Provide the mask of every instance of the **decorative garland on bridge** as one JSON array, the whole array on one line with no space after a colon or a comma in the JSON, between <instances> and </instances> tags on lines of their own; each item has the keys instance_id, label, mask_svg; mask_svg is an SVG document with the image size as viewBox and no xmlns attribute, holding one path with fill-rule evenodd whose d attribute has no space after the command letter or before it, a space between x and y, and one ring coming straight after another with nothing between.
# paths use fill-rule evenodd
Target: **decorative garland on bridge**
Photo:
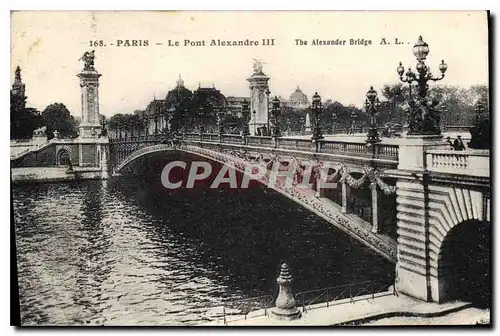
<instances>
[{"instance_id":1,"label":"decorative garland on bridge","mask_svg":"<svg viewBox=\"0 0 500 336\"><path fill-rule=\"evenodd\" d=\"M369 230L358 224L349 221L345 216L325 205L321 200L309 194L302 189L293 185L289 186L282 181L278 181L276 190L296 200L303 205L312 209L322 216L331 220L341 227L356 234L356 236L378 250L382 252L395 262L396 258L396 248L393 244L384 241L378 238ZM205 157L225 164L229 164L241 171L244 172L249 163L261 163L267 167L274 162L280 162L277 155L272 156L271 159L265 160L263 155L260 152L255 160L247 153L222 153L214 150L183 144L168 147L174 149L178 149ZM354 179L349 174L349 170L342 163L333 174L329 175L329 179L336 180L339 176L346 180L346 184L350 182L354 185L360 185L372 175L375 181L380 180L379 175L370 168L366 167L364 175L359 179ZM265 184L268 182L268 173L259 180ZM292 162L298 162L293 157Z\"/></svg>"},{"instance_id":2,"label":"decorative garland on bridge","mask_svg":"<svg viewBox=\"0 0 500 336\"><path fill-rule=\"evenodd\" d=\"M267 159L261 152L254 153L250 153L245 150L231 150L223 152L198 147L181 143L171 141L167 144L157 145L156 146L168 147L174 149L188 149L195 152L206 151L210 151L210 157L214 157L221 162L228 163L228 156L235 157L249 163L259 164L267 171L263 178L269 178L273 164L280 164L279 171L285 171L289 169L291 165L295 170L293 178L293 186L297 185L299 177L304 177L306 170L300 164L298 159L293 155L290 160L282 160L277 154L267 155ZM364 174L357 179L352 176L350 170L344 163L340 163L337 167L329 167L335 170L332 174L328 174L326 178L327 183L337 182L344 183L353 188L361 188L368 179L371 184L376 184L382 191L385 195L394 194L397 187L389 185L382 180L383 173L365 165L363 168ZM318 179L322 179L324 172L324 161L314 161L311 170L311 181ZM143 147L136 144L126 144L126 150L131 151L135 151L144 149L150 147ZM243 167L237 162L232 161L231 164L240 169ZM140 153L132 152L128 159ZM124 160L116 166L119 166L127 160ZM282 164L288 161L288 166Z\"/></svg>"}]
</instances>

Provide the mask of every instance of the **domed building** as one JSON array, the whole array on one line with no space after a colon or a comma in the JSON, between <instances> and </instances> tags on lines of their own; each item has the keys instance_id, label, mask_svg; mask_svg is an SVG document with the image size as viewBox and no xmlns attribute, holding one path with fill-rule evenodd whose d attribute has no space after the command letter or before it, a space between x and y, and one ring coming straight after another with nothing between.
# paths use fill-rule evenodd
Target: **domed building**
<instances>
[{"instance_id":1,"label":"domed building","mask_svg":"<svg viewBox=\"0 0 500 336\"><path fill-rule=\"evenodd\" d=\"M293 107L296 108L305 108L309 107L309 101L307 95L303 93L301 89L297 86L296 90L292 93L289 100L288 101L288 105Z\"/></svg>"},{"instance_id":2,"label":"domed building","mask_svg":"<svg viewBox=\"0 0 500 336\"><path fill-rule=\"evenodd\" d=\"M200 85L198 89L193 92L191 103L191 116L196 119L198 124L202 123L206 132L217 132L217 114L220 112L224 112L227 105L226 97L214 87L203 87Z\"/></svg>"},{"instance_id":3,"label":"domed building","mask_svg":"<svg viewBox=\"0 0 500 336\"><path fill-rule=\"evenodd\" d=\"M297 86L294 92L290 96L288 100L278 97L281 102L282 110L281 123L285 134L292 132L304 131L304 127L307 111L306 111L310 106L309 100L306 94Z\"/></svg>"},{"instance_id":4,"label":"domed building","mask_svg":"<svg viewBox=\"0 0 500 336\"><path fill-rule=\"evenodd\" d=\"M147 130L149 134L165 133L171 129L172 123L178 122L183 111L189 109L189 105L192 97L192 92L184 86L184 82L179 74L179 77L176 83L176 87L168 92L164 100L155 99L148 104L145 110L145 115L148 120L147 123Z\"/></svg>"},{"instance_id":5,"label":"domed building","mask_svg":"<svg viewBox=\"0 0 500 336\"><path fill-rule=\"evenodd\" d=\"M176 83L176 87L172 90L167 93L165 100L166 107L167 111L171 113L177 110L191 100L193 93L188 89L184 86L184 82L179 74L179 77Z\"/></svg>"}]
</instances>

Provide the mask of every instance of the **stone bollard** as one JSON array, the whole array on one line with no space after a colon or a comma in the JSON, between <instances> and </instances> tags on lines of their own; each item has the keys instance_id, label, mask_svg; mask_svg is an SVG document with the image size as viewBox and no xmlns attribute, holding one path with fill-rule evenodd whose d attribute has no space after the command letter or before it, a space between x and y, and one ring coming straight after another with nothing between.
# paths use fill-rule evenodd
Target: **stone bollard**
<instances>
[{"instance_id":1,"label":"stone bollard","mask_svg":"<svg viewBox=\"0 0 500 336\"><path fill-rule=\"evenodd\" d=\"M287 264L283 263L281 266L280 276L276 279L279 286L279 293L277 298L275 302L276 306L271 311L271 315L277 319L282 320L293 320L301 318L301 312L296 308L296 304L295 300L293 296L291 284L292 278Z\"/></svg>"}]
</instances>

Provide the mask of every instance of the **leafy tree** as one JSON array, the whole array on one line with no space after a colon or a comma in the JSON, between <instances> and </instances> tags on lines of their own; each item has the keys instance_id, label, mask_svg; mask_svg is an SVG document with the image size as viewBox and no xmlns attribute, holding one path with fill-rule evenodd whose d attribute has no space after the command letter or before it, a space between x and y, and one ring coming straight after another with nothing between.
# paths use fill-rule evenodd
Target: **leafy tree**
<instances>
[{"instance_id":1,"label":"leafy tree","mask_svg":"<svg viewBox=\"0 0 500 336\"><path fill-rule=\"evenodd\" d=\"M323 113L322 118L322 127L328 130L333 129L333 124L335 120L335 128L349 129L352 124L353 116L355 116L356 123L356 127L358 127L366 125L369 119L368 115L363 111L353 105L345 106L341 103L335 100L333 103L327 106Z\"/></svg>"},{"instance_id":2,"label":"leafy tree","mask_svg":"<svg viewBox=\"0 0 500 336\"><path fill-rule=\"evenodd\" d=\"M46 133L49 139L54 137L54 131L58 130L60 137L75 137L78 135L77 128L77 124L74 118L64 104L60 103L53 103L45 108L42 114L42 124L47 127Z\"/></svg>"},{"instance_id":3,"label":"leafy tree","mask_svg":"<svg viewBox=\"0 0 500 336\"><path fill-rule=\"evenodd\" d=\"M41 119L40 112L33 108L25 108L26 101L26 97L24 97L11 93L10 107L11 133L11 139L28 139L32 137L33 130L40 127Z\"/></svg>"},{"instance_id":4,"label":"leafy tree","mask_svg":"<svg viewBox=\"0 0 500 336\"><path fill-rule=\"evenodd\" d=\"M488 95L488 87L485 85L474 85L469 88L464 88L452 85L446 85L442 86L431 86L428 92L428 99L436 99L440 102L438 106L441 112L441 123L445 125L471 125L475 115L474 105L479 101L485 106L485 111L489 112ZM408 107L407 102L410 98L416 97L417 92L414 84L410 93L410 86L399 83L394 85L385 85L382 90L382 107L378 117L379 124L386 123L391 116L393 121L404 124L406 121Z\"/></svg>"}]
</instances>

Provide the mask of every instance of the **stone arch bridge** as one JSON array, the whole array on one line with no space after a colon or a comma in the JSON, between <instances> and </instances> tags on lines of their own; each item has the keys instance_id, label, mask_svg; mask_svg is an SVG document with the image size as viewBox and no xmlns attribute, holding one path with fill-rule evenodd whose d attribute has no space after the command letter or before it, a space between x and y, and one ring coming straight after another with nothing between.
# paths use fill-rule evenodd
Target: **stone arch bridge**
<instances>
[{"instance_id":1,"label":"stone arch bridge","mask_svg":"<svg viewBox=\"0 0 500 336\"><path fill-rule=\"evenodd\" d=\"M395 264L395 284L398 291L426 301L434 301L488 299L491 293L489 286L490 281L491 199L490 158L488 150L454 151L447 149L441 137L409 136L391 144L384 142L369 146L354 137L346 141L322 140L313 143L310 139L288 137L278 138L216 134L186 134L175 140L168 140L159 135L113 139L101 138L97 144L56 139L11 155L11 169L22 169L64 166L69 162L79 163L63 173L72 176L71 180L87 177L107 178L109 166L115 175L127 173L136 160L155 153L172 152L183 152L232 166L243 173L249 165L260 165L284 172L295 167L294 182L304 180L305 161L311 162L312 180L308 188L298 188L296 183L286 184L281 177L271 186L279 193L293 200L357 239ZM318 188L318 179L338 184L335 190ZM260 177L260 183L269 184L270 174ZM354 201L364 198L368 202L360 205ZM332 163L327 170L323 170L326 162Z\"/></svg>"},{"instance_id":2,"label":"stone arch bridge","mask_svg":"<svg viewBox=\"0 0 500 336\"><path fill-rule=\"evenodd\" d=\"M473 150L456 152L446 149L441 138L409 140L394 144L380 143L370 147L361 142L321 140L315 143L308 139L209 134L186 134L174 141L155 136L110 140L111 166L115 174L126 173L129 165L139 158L155 153L173 151L189 153L224 164L230 164L244 174L248 165L260 164L268 168L277 167L281 171L286 171L292 166L296 169L298 181L304 169L300 162L306 160L312 161L313 179L323 179L338 183L341 196L333 199L324 196L327 192L314 183L305 189L278 179L273 187L277 192L293 200L357 239L381 255L395 263L397 291L427 301L441 302L457 298L456 288L466 288L473 283L483 283L477 290L482 292L490 277L485 265L489 266L490 208L491 189L489 173L489 152ZM368 189L371 196L371 218L364 218L349 208L349 200L354 189ZM471 246L476 246L471 253L482 260L477 262L479 268L473 280L465 271L457 269L466 261L457 260L458 255L466 256L455 251L467 249ZM387 211L386 196L394 199L393 219L394 235L387 234L386 227L389 223L381 223L380 216L383 210ZM333 163L327 171L318 169L325 162ZM269 173L260 178L261 183L269 185ZM464 236L476 237L463 247Z\"/></svg>"},{"instance_id":3,"label":"stone arch bridge","mask_svg":"<svg viewBox=\"0 0 500 336\"><path fill-rule=\"evenodd\" d=\"M243 143L242 136L224 135L222 139L213 137L209 134L200 139L198 135L189 135L175 143L169 140L162 141L158 139L140 139L133 141L125 141L111 142L112 167L115 173L126 173L128 166L136 160L152 153L174 151L188 153L223 164L229 164L242 173L248 172L248 166L262 165L268 172L258 180L265 185L270 186L270 173L273 167L284 173L293 166L296 172L295 181L301 181L307 168L300 165L300 161L313 161L310 188L299 188L296 184L286 185L284 178L278 178L272 188L284 196L293 200L359 240L392 262L396 262L396 239L380 231L377 214L378 201L377 196L380 192L395 195L395 186L388 185L383 178L383 170L397 167L397 146L378 147L376 154L373 158L371 153L366 151L364 144L348 143L327 143L332 147L325 146L322 153L317 152L310 140L278 139L278 145L274 139L265 137L247 137ZM348 200L350 190L364 187L370 188L373 198L369 222L349 212ZM325 162L330 163L328 182L339 184L338 191L342 196L335 202L325 196L325 190L319 188L319 181L322 177L319 166ZM345 155L334 154L338 149L345 150ZM350 151L356 151L359 157L351 157Z\"/></svg>"}]
</instances>

